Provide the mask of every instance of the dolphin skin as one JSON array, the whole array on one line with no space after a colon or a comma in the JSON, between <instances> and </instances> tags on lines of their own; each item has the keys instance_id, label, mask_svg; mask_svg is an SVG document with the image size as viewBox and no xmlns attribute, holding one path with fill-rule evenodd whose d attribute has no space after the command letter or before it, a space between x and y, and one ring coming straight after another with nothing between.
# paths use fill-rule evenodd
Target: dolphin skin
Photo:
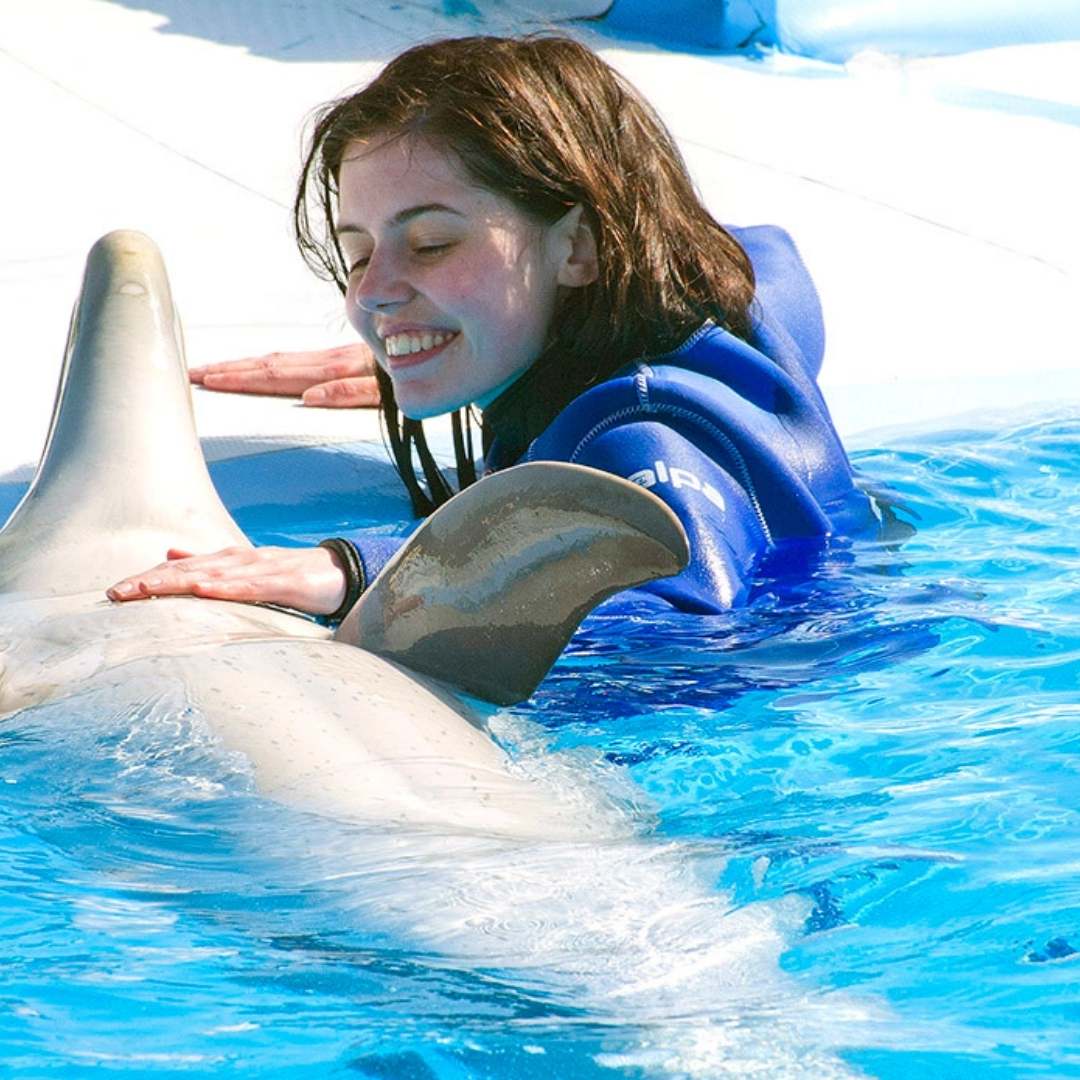
<instances>
[{"instance_id":1,"label":"dolphin skin","mask_svg":"<svg viewBox=\"0 0 1080 1080\"><path fill-rule=\"evenodd\" d=\"M105 236L92 247L71 325L61 380L45 450L31 487L0 533L0 715L94 690L127 701L161 679L178 685L226 748L248 755L261 793L307 809L346 818L518 836L581 836L584 826L537 784L515 775L504 752L486 733L476 698L502 705L529 697L586 613L602 599L623 588L680 571L689 557L681 524L662 502L638 486L594 470L554 463L527 464L488 477L459 495L424 523L359 601L336 635L301 615L264 606L185 597L112 604L102 592L113 581L159 561L169 546L200 552L249 544L213 489L196 435L180 330L161 256L149 237L122 230Z\"/></svg>"}]
</instances>

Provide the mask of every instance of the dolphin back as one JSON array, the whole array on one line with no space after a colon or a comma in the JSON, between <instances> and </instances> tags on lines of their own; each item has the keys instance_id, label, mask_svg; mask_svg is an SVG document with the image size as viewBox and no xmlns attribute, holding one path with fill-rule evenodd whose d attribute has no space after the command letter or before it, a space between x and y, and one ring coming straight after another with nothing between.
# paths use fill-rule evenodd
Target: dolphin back
<instances>
[{"instance_id":1,"label":"dolphin back","mask_svg":"<svg viewBox=\"0 0 1080 1080\"><path fill-rule=\"evenodd\" d=\"M505 705L529 698L587 613L602 600L623 589L679 572L689 561L687 538L677 516L660 500L639 486L598 470L563 463L540 462L521 465L490 475L443 505L416 532L362 596L335 636L487 701Z\"/></svg>"},{"instance_id":2,"label":"dolphin back","mask_svg":"<svg viewBox=\"0 0 1080 1080\"><path fill-rule=\"evenodd\" d=\"M161 255L151 239L135 231L116 231L100 239L89 252L80 296L74 309L59 388L45 449L31 487L0 535L0 591L55 595L101 588L164 559L168 545L204 552L247 542L221 502L210 480L195 429L180 327Z\"/></svg>"}]
</instances>

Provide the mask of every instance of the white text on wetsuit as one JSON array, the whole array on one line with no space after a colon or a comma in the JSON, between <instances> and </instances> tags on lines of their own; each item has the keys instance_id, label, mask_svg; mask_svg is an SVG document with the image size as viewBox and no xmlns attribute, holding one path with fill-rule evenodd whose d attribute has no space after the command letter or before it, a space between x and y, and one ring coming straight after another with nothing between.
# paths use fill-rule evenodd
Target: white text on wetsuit
<instances>
[{"instance_id":1,"label":"white text on wetsuit","mask_svg":"<svg viewBox=\"0 0 1080 1080\"><path fill-rule=\"evenodd\" d=\"M646 488L652 488L658 484L670 484L674 489L687 488L700 492L720 510L725 510L725 501L721 493L708 482L702 482L698 476L686 469L678 467L670 467L662 460L655 460L653 468L645 468L631 474L627 479Z\"/></svg>"}]
</instances>

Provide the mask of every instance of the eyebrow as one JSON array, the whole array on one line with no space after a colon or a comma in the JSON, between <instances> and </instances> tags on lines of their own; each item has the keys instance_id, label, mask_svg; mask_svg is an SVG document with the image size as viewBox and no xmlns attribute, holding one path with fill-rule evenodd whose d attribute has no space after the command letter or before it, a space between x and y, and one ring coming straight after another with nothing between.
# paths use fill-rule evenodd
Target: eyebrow
<instances>
[{"instance_id":1,"label":"eyebrow","mask_svg":"<svg viewBox=\"0 0 1080 1080\"><path fill-rule=\"evenodd\" d=\"M401 210L391 218L389 224L394 226L403 224L420 215L433 212L449 213L459 217L466 217L463 213L445 204L437 203L426 203ZM345 224L336 227L335 231L338 236L345 234L366 232L359 225Z\"/></svg>"}]
</instances>

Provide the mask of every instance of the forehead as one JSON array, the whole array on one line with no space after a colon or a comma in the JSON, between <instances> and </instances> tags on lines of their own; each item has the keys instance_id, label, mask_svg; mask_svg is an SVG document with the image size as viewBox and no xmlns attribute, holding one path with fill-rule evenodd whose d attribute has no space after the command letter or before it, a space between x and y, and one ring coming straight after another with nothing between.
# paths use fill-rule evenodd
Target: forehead
<instances>
[{"instance_id":1,"label":"forehead","mask_svg":"<svg viewBox=\"0 0 1080 1080\"><path fill-rule=\"evenodd\" d=\"M339 174L339 201L338 227L351 226L369 230L385 224L401 211L415 206L440 203L467 214L490 208L503 200L468 180L460 164L452 154L438 149L425 140L402 137L388 140L354 142L346 148Z\"/></svg>"}]
</instances>

